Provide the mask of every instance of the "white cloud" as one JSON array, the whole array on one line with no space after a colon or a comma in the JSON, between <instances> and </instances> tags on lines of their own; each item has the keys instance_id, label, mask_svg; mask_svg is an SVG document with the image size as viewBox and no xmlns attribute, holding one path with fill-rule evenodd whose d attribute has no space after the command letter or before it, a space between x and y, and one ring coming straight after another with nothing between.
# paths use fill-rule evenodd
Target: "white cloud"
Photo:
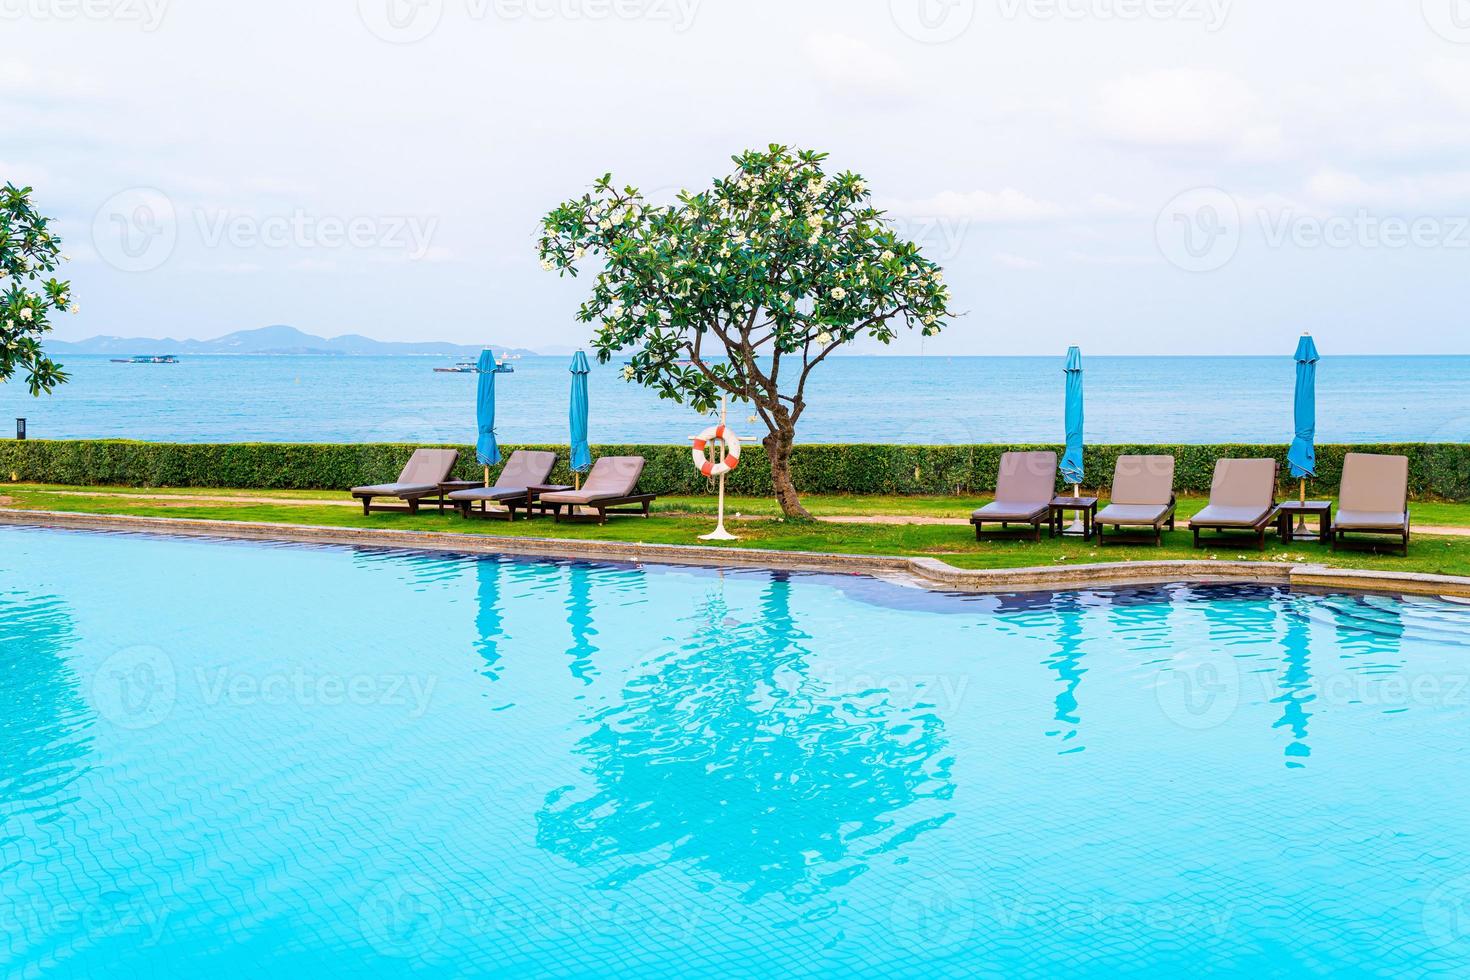
<instances>
[{"instance_id":1,"label":"white cloud","mask_svg":"<svg viewBox=\"0 0 1470 980\"><path fill-rule=\"evenodd\" d=\"M1424 74L1432 86L1439 92L1464 109L1470 110L1470 62L1440 59L1425 65Z\"/></svg>"},{"instance_id":2,"label":"white cloud","mask_svg":"<svg viewBox=\"0 0 1470 980\"><path fill-rule=\"evenodd\" d=\"M1107 138L1123 143L1151 147L1210 148L1237 150L1252 157L1278 153L1282 142L1278 126L1261 116L1259 103L1249 86L1230 73L1203 69L1168 69L1130 76L1104 83L1099 95L1095 118L1098 131Z\"/></svg>"},{"instance_id":3,"label":"white cloud","mask_svg":"<svg viewBox=\"0 0 1470 980\"><path fill-rule=\"evenodd\" d=\"M1088 209L1092 214L1103 217L1132 215L1138 210L1133 204L1106 193L1093 193L1088 202Z\"/></svg>"},{"instance_id":4,"label":"white cloud","mask_svg":"<svg viewBox=\"0 0 1470 980\"><path fill-rule=\"evenodd\" d=\"M858 38L841 34L816 34L807 36L803 44L803 53L820 79L836 92L869 95L874 94L907 95L911 88L911 79L900 62L890 54Z\"/></svg>"},{"instance_id":5,"label":"white cloud","mask_svg":"<svg viewBox=\"0 0 1470 980\"><path fill-rule=\"evenodd\" d=\"M1370 180L1356 174L1337 171L1323 171L1314 175L1307 181L1306 192L1312 200L1328 207L1350 207L1392 209L1407 209L1464 208L1470 204L1470 173L1462 172L1410 175Z\"/></svg>"},{"instance_id":6,"label":"white cloud","mask_svg":"<svg viewBox=\"0 0 1470 980\"><path fill-rule=\"evenodd\" d=\"M891 202L887 209L899 215L956 219L984 223L1020 223L1052 219L1063 216L1063 208L1052 202L1039 200L1013 188L1006 188L996 192L977 190L964 192L949 190L921 199Z\"/></svg>"},{"instance_id":7,"label":"white cloud","mask_svg":"<svg viewBox=\"0 0 1470 980\"><path fill-rule=\"evenodd\" d=\"M1111 255L1087 253L1072 251L1067 254L1067 258L1071 261L1080 264L1113 267L1127 267L1148 266L1164 263L1162 257L1158 256L1118 254Z\"/></svg>"},{"instance_id":8,"label":"white cloud","mask_svg":"<svg viewBox=\"0 0 1470 980\"><path fill-rule=\"evenodd\" d=\"M1032 270L1042 268L1042 263L1036 260L1014 254L1001 252L996 254L992 257L996 263L1006 268L1016 270Z\"/></svg>"}]
</instances>

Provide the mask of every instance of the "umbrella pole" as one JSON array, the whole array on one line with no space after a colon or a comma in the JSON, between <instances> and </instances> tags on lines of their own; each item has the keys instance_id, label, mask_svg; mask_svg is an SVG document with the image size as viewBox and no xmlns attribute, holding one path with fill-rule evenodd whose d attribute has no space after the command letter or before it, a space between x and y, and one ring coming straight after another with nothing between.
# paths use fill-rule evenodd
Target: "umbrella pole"
<instances>
[{"instance_id":1,"label":"umbrella pole","mask_svg":"<svg viewBox=\"0 0 1470 980\"><path fill-rule=\"evenodd\" d=\"M489 466L485 464L484 469L484 486L488 489L490 485L489 476Z\"/></svg>"},{"instance_id":2,"label":"umbrella pole","mask_svg":"<svg viewBox=\"0 0 1470 980\"><path fill-rule=\"evenodd\" d=\"M1080 512L1076 512L1073 522L1068 528L1068 532L1082 537L1085 529L1083 525ZM1080 498L1080 484L1074 483L1074 500Z\"/></svg>"},{"instance_id":3,"label":"umbrella pole","mask_svg":"<svg viewBox=\"0 0 1470 980\"><path fill-rule=\"evenodd\" d=\"M1303 537L1309 532L1305 520L1305 511L1299 512L1298 521L1294 533L1299 537ZM1299 501L1303 506L1306 502L1305 483L1305 476L1299 479Z\"/></svg>"}]
</instances>

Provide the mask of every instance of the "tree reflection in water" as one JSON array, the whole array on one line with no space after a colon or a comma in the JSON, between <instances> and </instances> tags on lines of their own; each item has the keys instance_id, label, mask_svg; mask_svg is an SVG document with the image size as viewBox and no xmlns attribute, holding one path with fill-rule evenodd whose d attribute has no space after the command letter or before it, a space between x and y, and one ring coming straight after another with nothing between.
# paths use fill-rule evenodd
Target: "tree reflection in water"
<instances>
[{"instance_id":1,"label":"tree reflection in water","mask_svg":"<svg viewBox=\"0 0 1470 980\"><path fill-rule=\"evenodd\" d=\"M55 818L64 802L63 791L90 768L79 763L91 749L91 738L86 733L94 719L79 689L79 680L63 655L75 640L71 617L63 601L53 596L31 596L21 593L0 593L0 649L5 661L0 676L0 700L4 705L5 720L0 726L0 824L4 829L0 844L7 846L26 833L26 827Z\"/></svg>"},{"instance_id":2,"label":"tree reflection in water","mask_svg":"<svg viewBox=\"0 0 1470 980\"><path fill-rule=\"evenodd\" d=\"M791 583L776 575L763 592L759 617L751 622L735 622L717 591L700 608L701 625L685 644L651 662L650 669L624 685L621 701L593 715L594 730L576 745L591 785L553 790L538 817L538 844L581 866L606 868L602 887L617 887L658 866L676 864L710 873L741 888L748 902L776 892L796 901L824 893L863 872L871 856L898 848L924 830L945 822L948 813L925 813L905 823L901 812L919 800L946 800L952 795L951 758L936 758L946 744L942 721L927 704L898 705L887 689L841 690L842 684L812 675L806 639L791 615Z\"/></svg>"}]
</instances>

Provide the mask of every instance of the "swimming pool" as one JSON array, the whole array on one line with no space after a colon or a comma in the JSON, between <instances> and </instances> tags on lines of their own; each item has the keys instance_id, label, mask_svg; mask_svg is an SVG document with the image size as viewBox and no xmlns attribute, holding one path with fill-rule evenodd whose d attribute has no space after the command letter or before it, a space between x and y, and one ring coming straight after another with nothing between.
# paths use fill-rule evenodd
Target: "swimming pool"
<instances>
[{"instance_id":1,"label":"swimming pool","mask_svg":"<svg viewBox=\"0 0 1470 980\"><path fill-rule=\"evenodd\" d=\"M0 527L0 647L5 659L0 782L0 972L7 976L634 975L1065 975L1463 971L1470 955L1470 664L1470 608L1448 602L1221 586L1010 597L947 597L864 578L627 566Z\"/></svg>"}]
</instances>

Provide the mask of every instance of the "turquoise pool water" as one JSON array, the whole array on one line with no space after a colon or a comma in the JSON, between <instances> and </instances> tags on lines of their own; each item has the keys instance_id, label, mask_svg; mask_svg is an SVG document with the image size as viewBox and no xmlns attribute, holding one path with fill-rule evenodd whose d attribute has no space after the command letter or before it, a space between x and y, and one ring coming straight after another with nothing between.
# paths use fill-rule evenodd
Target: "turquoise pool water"
<instances>
[{"instance_id":1,"label":"turquoise pool water","mask_svg":"<svg viewBox=\"0 0 1470 980\"><path fill-rule=\"evenodd\" d=\"M885 975L1464 974L1470 961L1470 607L1443 602L1222 587L987 598L943 597L863 578L635 567L0 528L0 760L0 975L47 976Z\"/></svg>"}]
</instances>

